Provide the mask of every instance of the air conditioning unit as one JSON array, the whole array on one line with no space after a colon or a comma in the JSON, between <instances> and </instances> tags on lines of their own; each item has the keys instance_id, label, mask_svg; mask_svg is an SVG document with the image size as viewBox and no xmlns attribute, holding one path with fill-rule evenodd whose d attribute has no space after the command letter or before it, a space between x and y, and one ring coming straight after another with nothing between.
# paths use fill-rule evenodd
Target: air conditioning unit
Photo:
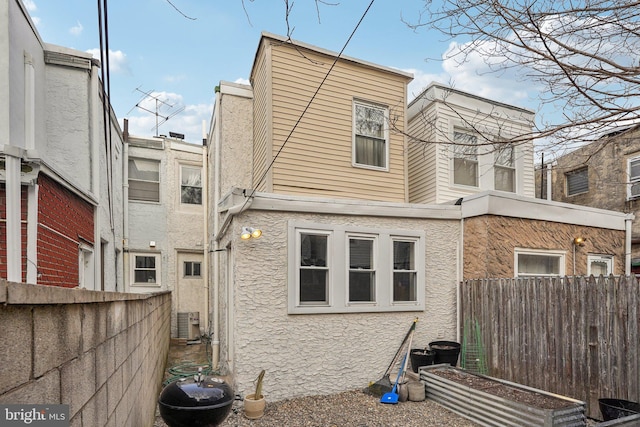
<instances>
[{"instance_id":1,"label":"air conditioning unit","mask_svg":"<svg viewBox=\"0 0 640 427\"><path fill-rule=\"evenodd\" d=\"M199 312L177 312L178 334L178 338L182 338L186 339L190 341L198 339L200 334L199 321Z\"/></svg>"}]
</instances>

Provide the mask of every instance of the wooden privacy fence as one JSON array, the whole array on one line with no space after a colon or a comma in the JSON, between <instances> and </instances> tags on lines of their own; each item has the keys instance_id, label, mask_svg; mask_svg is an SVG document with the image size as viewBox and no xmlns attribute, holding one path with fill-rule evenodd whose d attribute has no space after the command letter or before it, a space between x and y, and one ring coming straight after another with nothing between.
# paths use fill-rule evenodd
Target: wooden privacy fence
<instances>
[{"instance_id":1,"label":"wooden privacy fence","mask_svg":"<svg viewBox=\"0 0 640 427\"><path fill-rule=\"evenodd\" d=\"M613 276L596 278L592 277L487 279L471 280L461 283L462 342L473 343L473 351L465 352L475 359L460 362L474 367L479 358L486 363L489 375L581 400L587 402L587 416L600 419L598 398L616 398L640 402L640 359L639 355L640 301L640 286L635 276Z\"/></svg>"}]
</instances>

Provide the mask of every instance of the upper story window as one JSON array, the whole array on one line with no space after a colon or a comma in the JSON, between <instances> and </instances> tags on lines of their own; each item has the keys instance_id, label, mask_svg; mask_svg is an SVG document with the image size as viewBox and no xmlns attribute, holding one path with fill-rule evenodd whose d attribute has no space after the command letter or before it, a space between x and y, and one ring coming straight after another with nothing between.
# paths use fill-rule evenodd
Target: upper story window
<instances>
[{"instance_id":1,"label":"upper story window","mask_svg":"<svg viewBox=\"0 0 640 427\"><path fill-rule=\"evenodd\" d=\"M455 185L462 185L474 187L478 187L478 148L477 144L478 140L477 136L470 133L455 130L453 140L454 140L453 149L453 180Z\"/></svg>"},{"instance_id":2,"label":"upper story window","mask_svg":"<svg viewBox=\"0 0 640 427\"><path fill-rule=\"evenodd\" d=\"M385 123L388 117L388 109L376 105L359 102L354 102L353 130L353 161L354 165L388 170L388 154L389 150L388 133Z\"/></svg>"},{"instance_id":3,"label":"upper story window","mask_svg":"<svg viewBox=\"0 0 640 427\"><path fill-rule=\"evenodd\" d=\"M516 249L515 254L515 274L517 277L526 276L563 276L565 273L565 254L561 251L556 251Z\"/></svg>"},{"instance_id":4,"label":"upper story window","mask_svg":"<svg viewBox=\"0 0 640 427\"><path fill-rule=\"evenodd\" d=\"M391 311L415 311L424 309L425 253L424 248L425 232L376 229L366 229L358 227L321 224L309 224L292 221L289 225L289 312L299 314L310 313L382 312Z\"/></svg>"},{"instance_id":5,"label":"upper story window","mask_svg":"<svg viewBox=\"0 0 640 427\"><path fill-rule=\"evenodd\" d=\"M629 159L628 164L628 174L629 178L627 195L628 199L640 197L640 156L635 158Z\"/></svg>"},{"instance_id":6,"label":"upper story window","mask_svg":"<svg viewBox=\"0 0 640 427\"><path fill-rule=\"evenodd\" d=\"M128 199L132 200L156 202L160 202L160 177L159 172L160 162L156 160L129 158L128 170L129 178L128 177L129 193Z\"/></svg>"},{"instance_id":7,"label":"upper story window","mask_svg":"<svg viewBox=\"0 0 640 427\"><path fill-rule=\"evenodd\" d=\"M578 194L585 193L589 191L588 179L588 170L587 166L582 168L565 173L566 187L567 195L570 196Z\"/></svg>"},{"instance_id":8,"label":"upper story window","mask_svg":"<svg viewBox=\"0 0 640 427\"><path fill-rule=\"evenodd\" d=\"M202 180L201 167L187 166L182 165L181 168L181 203L186 204L191 204L202 205Z\"/></svg>"},{"instance_id":9,"label":"upper story window","mask_svg":"<svg viewBox=\"0 0 640 427\"><path fill-rule=\"evenodd\" d=\"M495 190L510 192L515 192L516 176L514 148L513 144L507 143L501 143L496 146L494 153L494 186Z\"/></svg>"}]
</instances>

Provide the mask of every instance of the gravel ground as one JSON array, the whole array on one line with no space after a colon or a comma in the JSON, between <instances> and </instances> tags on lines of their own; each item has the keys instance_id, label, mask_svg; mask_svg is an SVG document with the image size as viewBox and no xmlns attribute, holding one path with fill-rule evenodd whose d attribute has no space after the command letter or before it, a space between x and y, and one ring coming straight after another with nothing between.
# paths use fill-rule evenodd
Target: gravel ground
<instances>
[{"instance_id":1,"label":"gravel ground","mask_svg":"<svg viewBox=\"0 0 640 427\"><path fill-rule=\"evenodd\" d=\"M367 394L359 389L331 395L299 398L267 403L264 416L256 420L248 420L243 414L241 401L234 402L233 409L229 416L220 426L225 427L415 427L443 427L474 427L479 425L447 410L433 401L413 402L409 401L396 404L380 404L380 398ZM162 418L158 416L153 427L167 427Z\"/></svg>"}]
</instances>

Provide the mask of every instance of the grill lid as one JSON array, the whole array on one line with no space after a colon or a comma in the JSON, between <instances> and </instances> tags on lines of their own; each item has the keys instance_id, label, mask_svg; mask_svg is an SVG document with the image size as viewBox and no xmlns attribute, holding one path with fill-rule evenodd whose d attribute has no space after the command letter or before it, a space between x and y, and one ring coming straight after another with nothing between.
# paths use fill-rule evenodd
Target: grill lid
<instances>
[{"instance_id":1,"label":"grill lid","mask_svg":"<svg viewBox=\"0 0 640 427\"><path fill-rule=\"evenodd\" d=\"M180 379L169 384L163 389L159 398L159 403L163 405L179 408L198 407L218 407L228 405L232 403L234 399L233 390L226 382L218 378L206 376L197 376Z\"/></svg>"}]
</instances>

